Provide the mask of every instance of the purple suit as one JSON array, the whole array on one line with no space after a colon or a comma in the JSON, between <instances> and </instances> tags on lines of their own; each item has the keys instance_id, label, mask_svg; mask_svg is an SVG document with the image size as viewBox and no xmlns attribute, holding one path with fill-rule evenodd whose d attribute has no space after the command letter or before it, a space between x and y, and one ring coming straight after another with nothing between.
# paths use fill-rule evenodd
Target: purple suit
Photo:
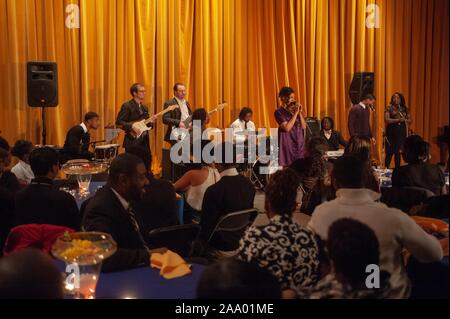
<instances>
[{"instance_id":1,"label":"purple suit","mask_svg":"<svg viewBox=\"0 0 450 319\"><path fill-rule=\"evenodd\" d=\"M304 150L305 146L303 128L302 130L300 119L297 117L296 121L292 129L288 132L283 131L280 127L278 130L279 156L279 166L288 166L293 163L296 159L304 158ZM293 115L284 108L280 106L275 112L275 118L279 126L280 125L285 122L289 122Z\"/></svg>"},{"instance_id":2,"label":"purple suit","mask_svg":"<svg viewBox=\"0 0 450 319\"><path fill-rule=\"evenodd\" d=\"M370 126L370 111L368 107L363 108L361 104L353 106L350 111L348 121L348 127L350 136L360 136L368 138L373 138Z\"/></svg>"}]
</instances>

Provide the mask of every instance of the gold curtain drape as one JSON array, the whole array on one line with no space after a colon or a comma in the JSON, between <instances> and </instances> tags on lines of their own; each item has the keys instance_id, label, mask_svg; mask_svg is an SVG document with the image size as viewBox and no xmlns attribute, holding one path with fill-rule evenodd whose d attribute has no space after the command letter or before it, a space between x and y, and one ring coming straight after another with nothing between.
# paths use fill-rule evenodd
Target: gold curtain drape
<instances>
[{"instance_id":1,"label":"gold curtain drape","mask_svg":"<svg viewBox=\"0 0 450 319\"><path fill-rule=\"evenodd\" d=\"M114 123L120 105L129 98L129 85L134 82L143 82L147 88L147 101L152 112L160 111L165 100L171 97L173 84L177 81L187 83L189 99L194 106L210 108L222 101L228 101L229 107L212 118L212 125L227 126L236 117L241 107L250 106L254 111L254 119L258 127L275 127L273 113L277 104L277 91L286 84L293 87L308 116L333 116L338 129L347 137L347 116L350 104L347 92L353 73L357 71L375 71L375 91L378 106L374 121L380 155L384 108L395 91L403 92L412 112L412 129L432 143L438 134L438 127L448 123L449 85L448 64L448 0L304 0L16 0L0 0L0 71L0 131L10 142L22 137L39 143L41 110L27 107L26 80L26 62L34 59L58 62L59 84L59 107L46 110L47 118L48 143L62 145L67 129L81 121L83 114L89 110L97 111L101 116L103 124ZM151 135L152 152L160 159L165 128L160 121ZM366 23L372 13L365 11L371 3L379 7L379 28L367 28ZM66 19L76 19L72 11L66 9L70 3L79 6L80 28L66 28ZM92 139L102 139L105 131L101 128ZM437 148L433 142L433 158L437 160Z\"/></svg>"}]
</instances>

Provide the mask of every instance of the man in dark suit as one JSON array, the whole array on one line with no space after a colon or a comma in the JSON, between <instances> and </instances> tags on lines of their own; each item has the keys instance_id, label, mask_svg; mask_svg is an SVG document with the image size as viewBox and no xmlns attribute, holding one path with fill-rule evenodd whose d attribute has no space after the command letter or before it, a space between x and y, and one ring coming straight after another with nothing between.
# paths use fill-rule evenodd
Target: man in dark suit
<instances>
[{"instance_id":1,"label":"man in dark suit","mask_svg":"<svg viewBox=\"0 0 450 319\"><path fill-rule=\"evenodd\" d=\"M238 173L235 163L225 163L225 152L233 150L233 146L228 143L222 143L222 156L223 160L216 164L221 176L219 181L207 189L203 198L201 220L201 231L200 238L205 241L209 238L221 217L225 216L226 214L243 210L250 209L254 207L255 188L249 179ZM238 249L239 240L243 234L240 231L235 233L227 233L227 236L215 237L213 241L209 243L210 247L222 251L230 251Z\"/></svg>"},{"instance_id":2,"label":"man in dark suit","mask_svg":"<svg viewBox=\"0 0 450 319\"><path fill-rule=\"evenodd\" d=\"M169 100L164 103L164 110L170 106L174 105L178 105L180 107L172 111L166 113L163 117L163 123L169 126L164 137L164 141L168 142L172 145L176 143L176 141L171 141L170 136L173 128L183 128L188 129L185 124L185 121L189 119L192 114L192 111L189 103L186 99L187 92L185 86L180 83L176 83L173 88L174 94L174 98Z\"/></svg>"},{"instance_id":3,"label":"man in dark suit","mask_svg":"<svg viewBox=\"0 0 450 319\"><path fill-rule=\"evenodd\" d=\"M120 128L125 131L126 135L125 136L123 145L126 151L130 147L136 145L140 145L147 148L150 152L150 148L148 131L143 133L138 129L132 126L134 123L145 119L151 119L150 123L147 126L152 128L156 117L149 115L148 107L142 104L146 94L146 89L142 84L134 83L129 90L133 98L122 105L116 120L116 125ZM141 132L142 134L139 138L135 138L133 134L139 135Z\"/></svg>"},{"instance_id":4,"label":"man in dark suit","mask_svg":"<svg viewBox=\"0 0 450 319\"><path fill-rule=\"evenodd\" d=\"M374 110L374 105L376 98L371 94L367 94L362 97L361 101L358 105L354 105L351 109L349 115L348 121L348 125L350 136L360 136L371 139L372 143L375 144L375 138L373 137L370 125L370 109Z\"/></svg>"},{"instance_id":5,"label":"man in dark suit","mask_svg":"<svg viewBox=\"0 0 450 319\"><path fill-rule=\"evenodd\" d=\"M90 138L90 130L92 129L97 130L100 124L100 120L98 114L94 112L87 112L84 117L84 121L80 124L73 127L67 132L66 138L63 149L63 153L67 160L72 159L86 159L90 160L94 157L93 153L89 152Z\"/></svg>"},{"instance_id":6,"label":"man in dark suit","mask_svg":"<svg viewBox=\"0 0 450 319\"><path fill-rule=\"evenodd\" d=\"M176 194L174 187L172 183L163 179L158 179L154 177L150 170L152 163L152 158L147 149L137 146L129 148L128 153L135 155L143 161L147 169L147 177L149 181L149 184L145 186L145 192L141 200L136 202L136 210L141 214L143 222L145 233L146 234L150 231L158 228L178 225L180 222L177 215Z\"/></svg>"},{"instance_id":7,"label":"man in dark suit","mask_svg":"<svg viewBox=\"0 0 450 319\"><path fill-rule=\"evenodd\" d=\"M59 171L58 153L53 148L47 147L34 149L30 155L30 162L31 168L35 176L30 185L16 194L15 201L15 225L30 224L48 224L68 227L76 230L80 229L80 219L81 219L75 199L69 193L56 189L53 182Z\"/></svg>"},{"instance_id":8,"label":"man in dark suit","mask_svg":"<svg viewBox=\"0 0 450 319\"><path fill-rule=\"evenodd\" d=\"M144 187L148 184L147 171L143 162L137 156L130 154L121 154L112 161L110 168L108 182L106 186L99 190L87 205L82 223L84 229L88 231L98 231L110 234L116 242L118 248L115 254L103 262L103 271L117 271L142 266L148 266L150 263L150 257L152 252L148 247L145 237L144 228L141 216L135 209L134 202L140 200L144 191Z\"/></svg>"}]
</instances>

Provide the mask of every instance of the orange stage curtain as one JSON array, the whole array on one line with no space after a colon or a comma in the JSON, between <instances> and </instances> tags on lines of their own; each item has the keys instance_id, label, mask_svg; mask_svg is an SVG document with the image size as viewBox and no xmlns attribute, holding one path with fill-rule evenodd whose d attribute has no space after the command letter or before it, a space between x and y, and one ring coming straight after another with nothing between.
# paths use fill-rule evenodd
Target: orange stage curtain
<instances>
[{"instance_id":1,"label":"orange stage curtain","mask_svg":"<svg viewBox=\"0 0 450 319\"><path fill-rule=\"evenodd\" d=\"M434 139L438 134L438 128L448 123L449 93L448 0L314 0L304 1L284 0L0 0L0 111L0 131L10 142L23 137L38 144L40 136L40 110L27 107L26 82L26 62L33 60L57 61L59 76L59 107L47 110L48 144L62 145L67 129L80 122L84 113L89 110L100 112L103 124L114 123L120 104L129 99L129 86L134 82L142 82L147 88L147 99L151 112L160 111L165 100L171 97L174 82L186 82L190 102L196 107L202 106L210 109L220 102L227 101L230 107L212 117L212 125L227 126L236 117L241 107L248 106L254 109L254 119L258 127L275 127L273 113L277 104L277 92L281 86L290 85L296 90L299 101L305 106L308 116L322 117L326 115L334 117L337 128L347 136L347 116L350 104L347 92L353 73L357 71L375 71L375 90L378 111L374 119L378 143L378 154L374 155L380 158L384 108L396 90L405 94L407 104L411 106L413 123L411 128L433 144L433 159L437 160L437 148ZM161 159L164 127L160 121L151 135L151 145L157 159ZM371 13L365 10L371 3L379 7L379 28L366 28L366 19L372 22ZM65 9L70 3L79 6L80 28L66 28L65 22L76 19L76 12ZM93 139L102 139L105 133L103 129L94 134Z\"/></svg>"}]
</instances>

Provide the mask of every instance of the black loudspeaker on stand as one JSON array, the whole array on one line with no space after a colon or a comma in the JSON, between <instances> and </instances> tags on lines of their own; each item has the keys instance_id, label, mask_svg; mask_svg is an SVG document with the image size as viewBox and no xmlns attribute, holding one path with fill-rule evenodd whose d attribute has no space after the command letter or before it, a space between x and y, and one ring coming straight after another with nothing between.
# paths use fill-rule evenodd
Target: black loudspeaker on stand
<instances>
[{"instance_id":1,"label":"black loudspeaker on stand","mask_svg":"<svg viewBox=\"0 0 450 319\"><path fill-rule=\"evenodd\" d=\"M349 90L349 94L352 104L355 105L360 103L362 97L367 94L374 94L374 72L356 72L353 77Z\"/></svg>"},{"instance_id":2,"label":"black loudspeaker on stand","mask_svg":"<svg viewBox=\"0 0 450 319\"><path fill-rule=\"evenodd\" d=\"M42 107L42 145L46 145L45 109L47 107L56 107L58 104L58 85L57 64L54 62L27 62L27 95L28 105L31 107Z\"/></svg>"}]
</instances>

